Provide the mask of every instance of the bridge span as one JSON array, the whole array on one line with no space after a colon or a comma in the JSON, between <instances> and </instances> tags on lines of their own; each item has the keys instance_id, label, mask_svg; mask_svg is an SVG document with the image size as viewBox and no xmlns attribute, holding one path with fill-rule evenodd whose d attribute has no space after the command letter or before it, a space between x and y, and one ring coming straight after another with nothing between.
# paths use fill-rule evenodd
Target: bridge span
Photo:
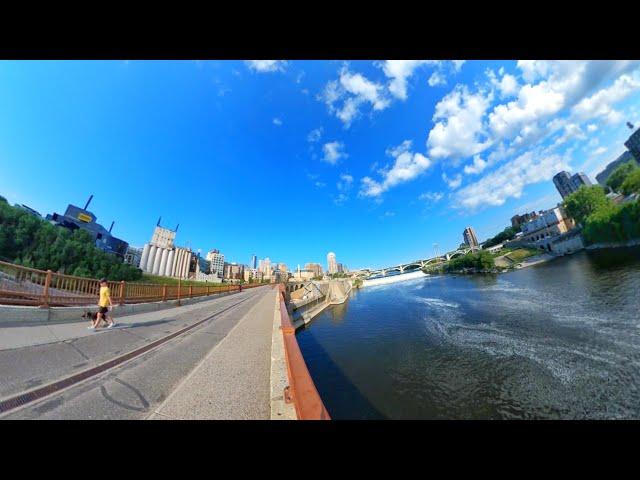
<instances>
[{"instance_id":1,"label":"bridge span","mask_svg":"<svg viewBox=\"0 0 640 480\"><path fill-rule=\"evenodd\" d=\"M431 265L448 261L456 257L465 255L471 251L471 248L460 248L454 251L445 253L444 255L418 260L384 268L374 269L365 268L358 271L357 276L364 279L375 277L384 277L395 272L396 273L405 273L419 270Z\"/></svg>"}]
</instances>

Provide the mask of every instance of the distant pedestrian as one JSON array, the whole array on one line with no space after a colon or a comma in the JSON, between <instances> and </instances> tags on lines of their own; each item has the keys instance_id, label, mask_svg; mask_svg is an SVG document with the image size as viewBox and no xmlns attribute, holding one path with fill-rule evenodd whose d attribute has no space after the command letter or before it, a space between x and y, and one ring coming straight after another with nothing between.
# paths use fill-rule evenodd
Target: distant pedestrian
<instances>
[{"instance_id":1,"label":"distant pedestrian","mask_svg":"<svg viewBox=\"0 0 640 480\"><path fill-rule=\"evenodd\" d=\"M98 302L99 309L98 313L96 317L96 321L88 329L95 329L99 324L101 320L105 320L109 323L107 328L111 328L116 324L108 313L112 308L112 303L110 294L110 290L107 283L105 278L100 279L99 304Z\"/></svg>"}]
</instances>

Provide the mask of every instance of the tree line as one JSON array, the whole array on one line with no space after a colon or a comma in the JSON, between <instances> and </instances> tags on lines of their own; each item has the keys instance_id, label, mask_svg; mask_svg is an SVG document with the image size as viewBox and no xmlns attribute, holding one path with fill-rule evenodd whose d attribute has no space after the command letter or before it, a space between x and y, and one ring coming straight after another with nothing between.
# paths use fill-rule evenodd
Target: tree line
<instances>
[{"instance_id":1,"label":"tree line","mask_svg":"<svg viewBox=\"0 0 640 480\"><path fill-rule=\"evenodd\" d=\"M590 186L583 186L564 200L564 206L566 213L582 226L582 234L587 245L598 243L623 242L640 238L640 200L636 198L635 200L617 204L607 197L603 188L597 184ZM640 193L640 169L634 161L618 166L605 182L613 191L628 195Z\"/></svg>"},{"instance_id":2,"label":"tree line","mask_svg":"<svg viewBox=\"0 0 640 480\"><path fill-rule=\"evenodd\" d=\"M5 261L41 270L50 270L63 274L93 278L105 278L115 281L124 281L139 280L142 276L141 270L124 263L117 257L101 250L95 246L95 241L87 231L81 229L73 230L53 225L21 209L9 205L4 197L0 197L0 258Z\"/></svg>"}]
</instances>

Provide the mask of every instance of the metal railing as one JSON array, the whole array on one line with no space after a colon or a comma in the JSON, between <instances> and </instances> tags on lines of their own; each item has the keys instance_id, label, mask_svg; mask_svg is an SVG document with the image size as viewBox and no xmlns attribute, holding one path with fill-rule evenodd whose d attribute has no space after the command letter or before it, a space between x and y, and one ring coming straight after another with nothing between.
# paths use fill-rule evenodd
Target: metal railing
<instances>
[{"instance_id":1,"label":"metal railing","mask_svg":"<svg viewBox=\"0 0 640 480\"><path fill-rule=\"evenodd\" d=\"M35 306L45 307L54 306L72 306L93 305L97 302L100 287L99 280L56 273L49 270L44 271L0 261L0 304ZM148 284L120 281L122 282L108 281L113 304L130 304L183 299L219 294L257 287L264 284L234 285L183 285L180 281L178 285L160 284Z\"/></svg>"},{"instance_id":2,"label":"metal railing","mask_svg":"<svg viewBox=\"0 0 640 480\"><path fill-rule=\"evenodd\" d=\"M286 286L279 284L279 303L281 326L284 341L285 357L289 381L289 385L285 390L284 395L286 403L293 403L299 420L330 420L331 418L322 401L308 370L295 336L295 330L288 313L285 301Z\"/></svg>"}]
</instances>

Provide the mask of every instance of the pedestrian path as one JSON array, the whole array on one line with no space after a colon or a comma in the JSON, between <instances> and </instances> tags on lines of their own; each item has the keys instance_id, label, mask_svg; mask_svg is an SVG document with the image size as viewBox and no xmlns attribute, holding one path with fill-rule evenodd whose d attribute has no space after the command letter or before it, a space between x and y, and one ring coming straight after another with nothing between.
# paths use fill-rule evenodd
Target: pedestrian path
<instances>
[{"instance_id":1,"label":"pedestrian path","mask_svg":"<svg viewBox=\"0 0 640 480\"><path fill-rule=\"evenodd\" d=\"M271 344L274 313L274 293L263 296L229 333L223 340L219 342L193 371L174 391L148 418L156 420L171 419L271 419L270 401Z\"/></svg>"},{"instance_id":2,"label":"pedestrian path","mask_svg":"<svg viewBox=\"0 0 640 480\"><path fill-rule=\"evenodd\" d=\"M89 336L102 334L113 329L99 328L94 331L86 329L91 322L82 318L79 311L77 323L44 324L25 326L0 327L0 350L13 349L64 341ZM205 310L215 304L222 298L228 297L226 295L213 297L212 299L188 305L161 310L129 315L115 318L118 325L113 328L130 328L145 324L154 323L191 312ZM243 295L243 293L233 293L228 295ZM97 306L92 309L97 311Z\"/></svg>"}]
</instances>

